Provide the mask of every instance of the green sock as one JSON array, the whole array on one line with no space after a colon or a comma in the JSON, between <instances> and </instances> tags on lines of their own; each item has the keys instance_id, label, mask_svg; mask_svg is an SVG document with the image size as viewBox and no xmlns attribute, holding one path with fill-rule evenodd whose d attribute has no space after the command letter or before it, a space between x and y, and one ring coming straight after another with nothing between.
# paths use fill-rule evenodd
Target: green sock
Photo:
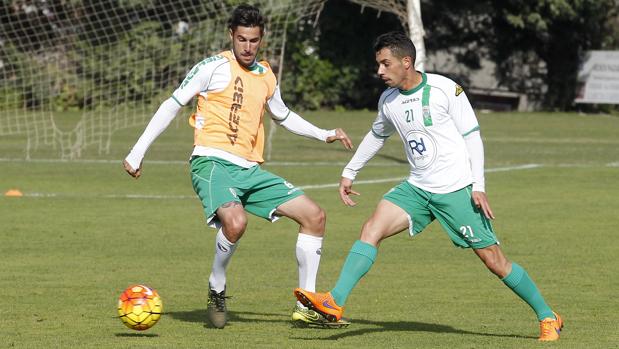
<instances>
[{"instance_id":1,"label":"green sock","mask_svg":"<svg viewBox=\"0 0 619 349\"><path fill-rule=\"evenodd\" d=\"M539 321L543 320L545 318L555 318L555 317L552 311L545 301L537 287L526 271L516 263L512 262L512 269L511 273L501 280L534 310Z\"/></svg>"},{"instance_id":2,"label":"green sock","mask_svg":"<svg viewBox=\"0 0 619 349\"><path fill-rule=\"evenodd\" d=\"M347 298L360 279L369 271L375 260L377 253L377 248L370 244L357 240L353 245L342 268L339 278L334 288L330 291L336 303L340 306L344 306Z\"/></svg>"}]
</instances>

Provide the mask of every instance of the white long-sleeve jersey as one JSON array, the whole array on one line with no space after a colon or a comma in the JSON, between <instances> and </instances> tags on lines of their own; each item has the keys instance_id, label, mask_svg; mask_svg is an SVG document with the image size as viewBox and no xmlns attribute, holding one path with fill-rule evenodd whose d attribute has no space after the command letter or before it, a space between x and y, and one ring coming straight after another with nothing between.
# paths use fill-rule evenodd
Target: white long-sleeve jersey
<instances>
[{"instance_id":1,"label":"white long-sleeve jersey","mask_svg":"<svg viewBox=\"0 0 619 349\"><path fill-rule=\"evenodd\" d=\"M479 126L474 112L462 88L450 79L439 75L422 73L422 84L407 92L392 87L383 92L379 100L378 113L370 131L359 146L355 154L343 171L342 176L354 180L358 172L382 147L386 138L397 132L400 136L410 167L408 181L413 185L433 193L447 193L455 191L473 183L473 191L485 191L483 146L479 133Z\"/></svg>"}]
</instances>

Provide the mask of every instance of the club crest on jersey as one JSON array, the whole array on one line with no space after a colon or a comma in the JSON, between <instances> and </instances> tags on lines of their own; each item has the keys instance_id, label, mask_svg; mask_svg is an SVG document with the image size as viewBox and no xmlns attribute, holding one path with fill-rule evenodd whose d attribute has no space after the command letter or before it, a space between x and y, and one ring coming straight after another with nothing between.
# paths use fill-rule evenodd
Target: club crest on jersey
<instances>
[{"instance_id":1,"label":"club crest on jersey","mask_svg":"<svg viewBox=\"0 0 619 349\"><path fill-rule=\"evenodd\" d=\"M415 169L425 169L430 167L435 161L437 154L437 149L436 142L432 136L428 133L416 130L409 132L406 136L406 141L409 146L410 153L409 153Z\"/></svg>"},{"instance_id":2,"label":"club crest on jersey","mask_svg":"<svg viewBox=\"0 0 619 349\"><path fill-rule=\"evenodd\" d=\"M459 96L463 91L463 89L460 85L456 84L455 92L455 96Z\"/></svg>"}]
</instances>

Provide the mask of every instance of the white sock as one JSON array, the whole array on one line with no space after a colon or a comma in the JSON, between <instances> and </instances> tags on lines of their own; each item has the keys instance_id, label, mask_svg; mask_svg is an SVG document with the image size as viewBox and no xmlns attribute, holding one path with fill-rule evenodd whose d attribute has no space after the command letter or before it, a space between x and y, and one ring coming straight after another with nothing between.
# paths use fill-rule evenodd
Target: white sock
<instances>
[{"instance_id":1,"label":"white sock","mask_svg":"<svg viewBox=\"0 0 619 349\"><path fill-rule=\"evenodd\" d=\"M229 241L223 233L222 227L220 228L216 236L215 243L215 253L211 273L209 279L210 287L214 290L219 293L225 289L226 283L226 269L237 246L237 244Z\"/></svg>"},{"instance_id":2,"label":"white sock","mask_svg":"<svg viewBox=\"0 0 619 349\"><path fill-rule=\"evenodd\" d=\"M299 287L308 291L315 292L316 286L316 278L321 256L321 250L323 238L301 233L299 233L296 245L296 256L298 265L299 277Z\"/></svg>"}]
</instances>

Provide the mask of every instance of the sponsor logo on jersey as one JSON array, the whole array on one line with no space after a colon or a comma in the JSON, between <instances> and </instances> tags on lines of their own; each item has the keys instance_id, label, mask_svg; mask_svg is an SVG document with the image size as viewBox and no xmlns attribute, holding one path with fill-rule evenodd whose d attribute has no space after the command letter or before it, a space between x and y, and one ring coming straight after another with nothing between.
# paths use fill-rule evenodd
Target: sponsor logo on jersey
<instances>
[{"instance_id":1,"label":"sponsor logo on jersey","mask_svg":"<svg viewBox=\"0 0 619 349\"><path fill-rule=\"evenodd\" d=\"M413 154L414 155L416 151L419 155L423 155L423 154L427 149L425 145L424 138L423 137L419 138L419 141L415 140L410 140L409 142L409 146L410 144Z\"/></svg>"},{"instance_id":2,"label":"sponsor logo on jersey","mask_svg":"<svg viewBox=\"0 0 619 349\"><path fill-rule=\"evenodd\" d=\"M435 161L437 154L437 147L436 142L430 134L422 131L415 130L410 132L406 135L406 141L410 148L413 164L415 169L422 170L430 167Z\"/></svg>"},{"instance_id":3,"label":"sponsor logo on jersey","mask_svg":"<svg viewBox=\"0 0 619 349\"><path fill-rule=\"evenodd\" d=\"M420 98L409 98L402 100L401 104L405 104L412 103L420 100L418 99Z\"/></svg>"},{"instance_id":4,"label":"sponsor logo on jersey","mask_svg":"<svg viewBox=\"0 0 619 349\"><path fill-rule=\"evenodd\" d=\"M456 84L455 89L455 96L459 96L463 91L463 89L460 85Z\"/></svg>"},{"instance_id":5,"label":"sponsor logo on jersey","mask_svg":"<svg viewBox=\"0 0 619 349\"><path fill-rule=\"evenodd\" d=\"M319 248L316 250L316 254L318 255L321 255L322 251L321 248Z\"/></svg>"},{"instance_id":6,"label":"sponsor logo on jersey","mask_svg":"<svg viewBox=\"0 0 619 349\"><path fill-rule=\"evenodd\" d=\"M235 145L236 141L238 137L238 133L240 120L240 110L243 104L243 80L238 75L234 81L234 85L233 102L231 105L229 115L229 131L230 131L227 135L230 141L231 145Z\"/></svg>"}]
</instances>

